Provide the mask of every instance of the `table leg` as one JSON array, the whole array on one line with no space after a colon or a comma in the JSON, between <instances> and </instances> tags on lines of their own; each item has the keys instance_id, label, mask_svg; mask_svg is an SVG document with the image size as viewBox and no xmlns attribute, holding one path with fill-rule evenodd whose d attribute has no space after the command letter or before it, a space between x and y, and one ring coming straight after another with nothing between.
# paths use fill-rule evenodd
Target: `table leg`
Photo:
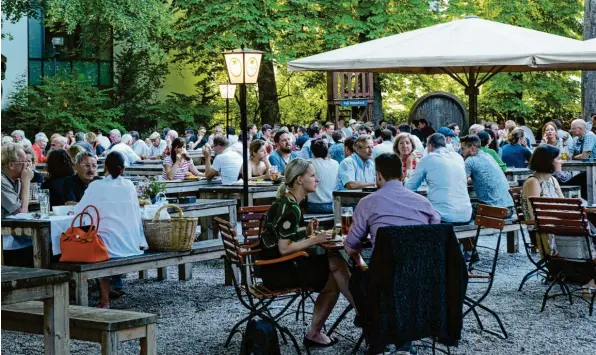
<instances>
[{"instance_id":1,"label":"table leg","mask_svg":"<svg viewBox=\"0 0 596 355\"><path fill-rule=\"evenodd\" d=\"M200 217L199 219L199 223L201 228L201 232L199 238L199 240L203 241L205 240L212 239L212 232L209 227L209 221L212 217Z\"/></svg>"},{"instance_id":2,"label":"table leg","mask_svg":"<svg viewBox=\"0 0 596 355\"><path fill-rule=\"evenodd\" d=\"M146 337L140 339L141 350L140 353L142 355L157 355L156 344L156 324L148 324L146 329Z\"/></svg>"},{"instance_id":3,"label":"table leg","mask_svg":"<svg viewBox=\"0 0 596 355\"><path fill-rule=\"evenodd\" d=\"M518 232L516 231L509 231L511 232L507 232L507 252L510 253L518 253L519 251Z\"/></svg>"},{"instance_id":4,"label":"table leg","mask_svg":"<svg viewBox=\"0 0 596 355\"><path fill-rule=\"evenodd\" d=\"M340 217L341 211L342 201L341 196L334 196L333 203L334 201L334 225L336 225L339 223L341 223L341 215Z\"/></svg>"},{"instance_id":5,"label":"table leg","mask_svg":"<svg viewBox=\"0 0 596 355\"><path fill-rule=\"evenodd\" d=\"M188 263L186 264L182 264L178 265L179 275L179 280L184 281L188 281L192 279L192 263Z\"/></svg>"},{"instance_id":6,"label":"table leg","mask_svg":"<svg viewBox=\"0 0 596 355\"><path fill-rule=\"evenodd\" d=\"M69 311L68 282L65 282L53 285L53 297L44 300L44 333L45 355L57 355L70 354Z\"/></svg>"},{"instance_id":7,"label":"table leg","mask_svg":"<svg viewBox=\"0 0 596 355\"><path fill-rule=\"evenodd\" d=\"M114 355L118 354L118 350L119 340L118 332L114 331L112 332L108 331L104 331L102 334L101 346L102 348L102 355Z\"/></svg>"},{"instance_id":8,"label":"table leg","mask_svg":"<svg viewBox=\"0 0 596 355\"><path fill-rule=\"evenodd\" d=\"M591 164L591 165L587 167L586 172L587 193L587 197L588 203L590 206L596 203L595 189L596 181L595 182L596 176L596 165Z\"/></svg>"},{"instance_id":9,"label":"table leg","mask_svg":"<svg viewBox=\"0 0 596 355\"><path fill-rule=\"evenodd\" d=\"M43 226L36 230L36 235L32 236L33 242L33 262L35 268L49 268L51 251L51 232L49 226Z\"/></svg>"},{"instance_id":10,"label":"table leg","mask_svg":"<svg viewBox=\"0 0 596 355\"><path fill-rule=\"evenodd\" d=\"M72 273L72 279L74 279L75 285L75 304L82 306L88 306L88 280L84 276L79 273Z\"/></svg>"},{"instance_id":11,"label":"table leg","mask_svg":"<svg viewBox=\"0 0 596 355\"><path fill-rule=\"evenodd\" d=\"M167 280L168 276L168 272L167 267L157 268L157 274L158 274L157 278L159 281L166 280Z\"/></svg>"},{"instance_id":12,"label":"table leg","mask_svg":"<svg viewBox=\"0 0 596 355\"><path fill-rule=\"evenodd\" d=\"M139 276L139 279L148 279L148 270L143 270L138 272Z\"/></svg>"},{"instance_id":13,"label":"table leg","mask_svg":"<svg viewBox=\"0 0 596 355\"><path fill-rule=\"evenodd\" d=\"M249 191L248 196L248 206L250 207L254 206L254 200L253 193L250 193Z\"/></svg>"}]
</instances>

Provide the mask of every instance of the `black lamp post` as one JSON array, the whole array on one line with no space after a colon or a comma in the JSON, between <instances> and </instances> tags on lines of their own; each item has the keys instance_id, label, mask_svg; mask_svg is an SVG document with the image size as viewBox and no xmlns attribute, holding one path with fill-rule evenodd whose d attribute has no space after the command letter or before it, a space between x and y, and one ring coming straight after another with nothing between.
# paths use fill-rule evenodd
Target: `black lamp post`
<instances>
[{"instance_id":1,"label":"black lamp post","mask_svg":"<svg viewBox=\"0 0 596 355\"><path fill-rule=\"evenodd\" d=\"M263 52L245 48L237 49L223 53L228 73L230 84L236 84L240 86L240 96L239 100L240 104L241 126L243 150L243 205L248 207L248 140L247 136L248 132L247 123L247 93L246 84L256 84L257 82Z\"/></svg>"},{"instance_id":2,"label":"black lamp post","mask_svg":"<svg viewBox=\"0 0 596 355\"><path fill-rule=\"evenodd\" d=\"M235 95L236 85L228 83L224 83L226 84L220 84L219 86L221 98L226 99L226 138L229 138L228 130L229 124L229 99L231 99L235 97Z\"/></svg>"},{"instance_id":3,"label":"black lamp post","mask_svg":"<svg viewBox=\"0 0 596 355\"><path fill-rule=\"evenodd\" d=\"M57 59L56 61L57 55L57 48L55 47L60 47L64 45L64 38L62 37L53 37L51 41L52 42L53 52L53 62L54 76L56 76L57 72Z\"/></svg>"}]
</instances>

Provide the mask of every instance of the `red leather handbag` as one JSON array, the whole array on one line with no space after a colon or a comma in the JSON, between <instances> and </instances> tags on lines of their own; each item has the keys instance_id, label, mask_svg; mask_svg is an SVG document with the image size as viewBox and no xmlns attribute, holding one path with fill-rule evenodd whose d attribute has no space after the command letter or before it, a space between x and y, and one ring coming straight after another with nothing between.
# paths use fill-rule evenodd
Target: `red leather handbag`
<instances>
[{"instance_id":1,"label":"red leather handbag","mask_svg":"<svg viewBox=\"0 0 596 355\"><path fill-rule=\"evenodd\" d=\"M61 255L60 262L78 262L89 263L105 261L109 259L109 255L106 247L98 233L100 218L98 209L92 205L87 205L83 211L74 217L70 227L66 231L61 234L60 241ZM87 232L81 228L82 220L85 215L89 216L92 222ZM94 222L93 216L86 210L94 208L97 219L97 226ZM77 219L79 220L79 226L75 228L74 224Z\"/></svg>"}]
</instances>

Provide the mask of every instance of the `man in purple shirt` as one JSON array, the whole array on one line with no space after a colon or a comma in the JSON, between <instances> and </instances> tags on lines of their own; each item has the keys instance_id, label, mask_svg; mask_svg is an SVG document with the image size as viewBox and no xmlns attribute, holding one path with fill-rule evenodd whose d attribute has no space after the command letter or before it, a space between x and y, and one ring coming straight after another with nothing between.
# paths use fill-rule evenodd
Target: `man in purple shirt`
<instances>
[{"instance_id":1,"label":"man in purple shirt","mask_svg":"<svg viewBox=\"0 0 596 355\"><path fill-rule=\"evenodd\" d=\"M379 228L387 226L397 226L427 224L440 224L440 217L431 204L426 198L405 188L402 183L402 169L400 157L393 153L382 153L375 159L376 179L379 190L367 196L360 200L353 215L353 221L346 242L346 251L351 256L357 256L362 248L362 244L370 233L372 245L374 250L376 233Z\"/></svg>"}]
</instances>

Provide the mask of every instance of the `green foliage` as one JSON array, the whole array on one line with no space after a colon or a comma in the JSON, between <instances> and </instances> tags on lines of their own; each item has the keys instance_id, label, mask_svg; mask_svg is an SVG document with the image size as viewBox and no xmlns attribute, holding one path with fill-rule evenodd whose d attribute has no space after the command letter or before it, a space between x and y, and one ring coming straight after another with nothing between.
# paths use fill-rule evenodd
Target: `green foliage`
<instances>
[{"instance_id":1,"label":"green foliage","mask_svg":"<svg viewBox=\"0 0 596 355\"><path fill-rule=\"evenodd\" d=\"M81 131L85 132L97 129L108 131L114 128L123 128L119 123L122 117L121 109L112 105L110 96L111 90L101 90L89 83L84 76L75 72L69 75L65 74L52 77L46 77L42 86L26 86L26 78L21 81L20 88L8 97L9 108L2 113L2 130L22 129L30 135L41 131L50 132L64 132L68 130Z\"/></svg>"}]
</instances>

